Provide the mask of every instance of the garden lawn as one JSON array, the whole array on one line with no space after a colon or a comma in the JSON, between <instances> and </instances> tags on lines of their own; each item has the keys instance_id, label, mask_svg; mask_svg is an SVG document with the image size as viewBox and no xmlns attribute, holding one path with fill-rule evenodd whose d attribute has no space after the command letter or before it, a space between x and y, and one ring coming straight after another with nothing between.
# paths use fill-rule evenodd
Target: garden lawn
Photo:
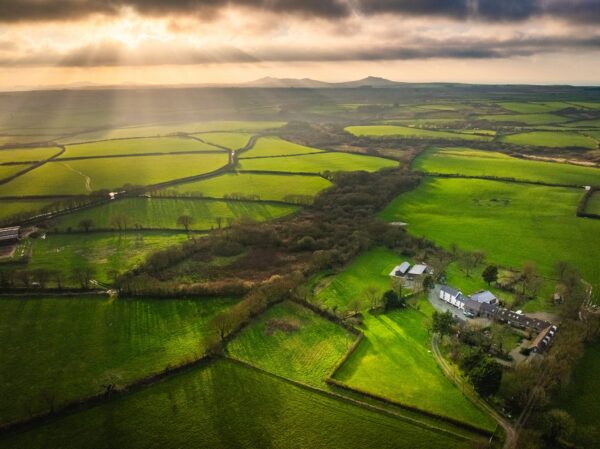
<instances>
[{"instance_id":1,"label":"garden lawn","mask_svg":"<svg viewBox=\"0 0 600 449\"><path fill-rule=\"evenodd\" d=\"M238 448L303 449L307 448L334 449L363 449L367 447L382 449L469 449L474 443L449 434L437 431L304 389L227 360L221 360L212 364L180 374L158 384L91 409L59 419L30 431L0 437L0 445L5 448L26 448L59 447L64 449L90 447L165 448L200 447L208 449Z\"/></svg>"},{"instance_id":2,"label":"garden lawn","mask_svg":"<svg viewBox=\"0 0 600 449\"><path fill-rule=\"evenodd\" d=\"M0 414L3 423L49 409L86 396L104 391L106 383L119 387L163 370L200 357L204 352L203 339L212 332L208 323L213 316L229 307L235 301L228 299L174 300L159 300L99 299L88 297L68 297L29 299L1 299L0 304L0 351L3 355L0 370Z\"/></svg>"},{"instance_id":3,"label":"garden lawn","mask_svg":"<svg viewBox=\"0 0 600 449\"><path fill-rule=\"evenodd\" d=\"M566 261L577 267L589 282L600 282L600 266L597 262L600 251L600 221L575 217L575 212L584 190L577 189L539 186L482 180L428 178L415 190L394 199L380 215L386 221L403 221L408 223L407 230L415 235L424 236L447 248L454 243L466 250L483 250L487 255L488 261L507 267L521 267L525 261L535 261L544 275L552 276L557 261Z\"/></svg>"},{"instance_id":4,"label":"garden lawn","mask_svg":"<svg viewBox=\"0 0 600 449\"><path fill-rule=\"evenodd\" d=\"M153 138L123 139L117 140L110 140L74 145L68 145L66 150L60 158L103 156L154 153L194 152L209 151L225 151L216 147L194 139L177 137L155 137Z\"/></svg>"},{"instance_id":5,"label":"garden lawn","mask_svg":"<svg viewBox=\"0 0 600 449\"><path fill-rule=\"evenodd\" d=\"M390 250L382 248L375 248L358 256L340 273L323 279L317 287L315 293L315 299L329 309L335 308L341 311L350 311L356 301L359 310L365 310L372 307L365 295L365 291L369 288L376 288L380 295L393 287L389 274L394 267L406 260Z\"/></svg>"},{"instance_id":6,"label":"garden lawn","mask_svg":"<svg viewBox=\"0 0 600 449\"><path fill-rule=\"evenodd\" d=\"M53 202L48 200L46 201L0 201L0 222L12 216L24 213L38 212L45 206Z\"/></svg>"},{"instance_id":7,"label":"garden lawn","mask_svg":"<svg viewBox=\"0 0 600 449\"><path fill-rule=\"evenodd\" d=\"M350 126L344 129L348 132L356 136L362 136L383 137L392 136L416 138L437 139L491 141L493 137L487 136L483 136L471 134L465 134L450 132L423 129L417 128L387 125L370 125L368 126Z\"/></svg>"},{"instance_id":8,"label":"garden lawn","mask_svg":"<svg viewBox=\"0 0 600 449\"><path fill-rule=\"evenodd\" d=\"M585 212L600 215L600 191L595 191L589 199L586 208Z\"/></svg>"},{"instance_id":9,"label":"garden lawn","mask_svg":"<svg viewBox=\"0 0 600 449\"><path fill-rule=\"evenodd\" d=\"M149 185L206 173L214 171L226 165L228 161L228 156L224 151L223 154L187 154L133 157L123 157L100 159L86 159L47 163L6 184L0 186L0 195L32 195L83 194L102 189L117 189L127 184L136 185Z\"/></svg>"},{"instance_id":10,"label":"garden lawn","mask_svg":"<svg viewBox=\"0 0 600 449\"><path fill-rule=\"evenodd\" d=\"M216 132L212 133L207 133L197 134L196 136L201 139L209 143L219 145L223 147L227 148L231 150L237 150L244 147L248 142L252 135L252 134L247 133Z\"/></svg>"},{"instance_id":11,"label":"garden lawn","mask_svg":"<svg viewBox=\"0 0 600 449\"><path fill-rule=\"evenodd\" d=\"M272 156L279 156L303 154L320 153L322 150L301 145L284 140L278 137L261 137L256 142L254 146L249 150L240 154L240 158L248 158Z\"/></svg>"},{"instance_id":12,"label":"garden lawn","mask_svg":"<svg viewBox=\"0 0 600 449\"><path fill-rule=\"evenodd\" d=\"M322 190L331 186L331 182L319 176L264 174L242 173L228 173L223 175L200 181L177 185L164 190L165 193L172 192L182 195L217 197L222 197L229 195L257 196L260 200L278 200L283 201L291 195L297 195L313 197Z\"/></svg>"},{"instance_id":13,"label":"garden lawn","mask_svg":"<svg viewBox=\"0 0 600 449\"><path fill-rule=\"evenodd\" d=\"M17 162L21 163L28 162L36 162L45 160L59 153L60 149L57 147L47 147L43 148L19 149L6 149L0 150L0 164L11 162Z\"/></svg>"},{"instance_id":14,"label":"garden lawn","mask_svg":"<svg viewBox=\"0 0 600 449\"><path fill-rule=\"evenodd\" d=\"M546 114L542 113L540 114L509 114L487 115L478 116L477 119L492 122L521 123L527 125L541 125L567 122L570 119L552 114Z\"/></svg>"},{"instance_id":15,"label":"garden lawn","mask_svg":"<svg viewBox=\"0 0 600 449\"><path fill-rule=\"evenodd\" d=\"M600 185L600 169L569 164L535 161L511 157L502 153L476 150L465 148L435 148L422 153L413 163L413 167L418 170L431 173L456 174L470 176L485 176L509 178L513 179L580 186L587 185Z\"/></svg>"},{"instance_id":16,"label":"garden lawn","mask_svg":"<svg viewBox=\"0 0 600 449\"><path fill-rule=\"evenodd\" d=\"M464 422L488 430L494 430L495 422L486 414L469 401L462 393L443 373L431 351L431 336L427 328L427 317L411 307L376 316L366 313L364 319L364 329L365 337L356 350L335 374L335 378L352 388L384 397L419 409Z\"/></svg>"},{"instance_id":17,"label":"garden lawn","mask_svg":"<svg viewBox=\"0 0 600 449\"><path fill-rule=\"evenodd\" d=\"M90 219L94 222L93 229L110 229L114 228L110 218L120 215L127 216L129 230L140 224L141 228L184 229L176 222L181 215L190 215L193 219L191 230L207 230L218 227L217 219L222 219L222 226L228 226L228 221L244 217L260 221L281 217L295 212L298 208L292 205L251 202L195 199L145 198L128 198L95 207L81 210L58 219L56 226L62 230L69 228L76 229L82 219Z\"/></svg>"},{"instance_id":18,"label":"garden lawn","mask_svg":"<svg viewBox=\"0 0 600 449\"><path fill-rule=\"evenodd\" d=\"M528 145L557 148L562 147L579 147L593 149L598 148L598 141L592 138L573 132L559 132L536 131L502 136L500 140L509 143L519 145Z\"/></svg>"},{"instance_id":19,"label":"garden lawn","mask_svg":"<svg viewBox=\"0 0 600 449\"><path fill-rule=\"evenodd\" d=\"M284 377L317 386L321 386L324 379L335 365L345 354L355 337L343 328L293 302L285 302L272 307L243 330L227 347L227 351L230 356ZM286 330L282 327L291 326Z\"/></svg>"},{"instance_id":20,"label":"garden lawn","mask_svg":"<svg viewBox=\"0 0 600 449\"><path fill-rule=\"evenodd\" d=\"M249 159L239 160L239 170L250 170L273 171L304 173L318 173L342 171L367 171L371 172L388 167L398 167L398 162L376 157L336 152L328 152L330 153L310 154L301 156Z\"/></svg>"}]
</instances>

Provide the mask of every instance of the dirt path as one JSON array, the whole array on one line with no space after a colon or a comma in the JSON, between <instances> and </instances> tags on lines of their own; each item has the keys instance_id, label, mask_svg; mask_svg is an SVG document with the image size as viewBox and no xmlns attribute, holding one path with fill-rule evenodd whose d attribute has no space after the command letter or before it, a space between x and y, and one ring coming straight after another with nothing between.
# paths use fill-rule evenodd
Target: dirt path
<instances>
[{"instance_id":1,"label":"dirt path","mask_svg":"<svg viewBox=\"0 0 600 449\"><path fill-rule=\"evenodd\" d=\"M85 188L88 193L92 192L91 183L91 177L90 177L84 173L73 168L69 165L65 163L61 163L61 165L83 177L85 180Z\"/></svg>"}]
</instances>

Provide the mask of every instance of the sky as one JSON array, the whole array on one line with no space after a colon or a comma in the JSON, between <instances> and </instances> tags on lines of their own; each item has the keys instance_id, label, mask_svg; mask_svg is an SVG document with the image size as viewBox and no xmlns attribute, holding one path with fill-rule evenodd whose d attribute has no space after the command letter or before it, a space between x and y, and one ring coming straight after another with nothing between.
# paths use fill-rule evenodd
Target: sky
<instances>
[{"instance_id":1,"label":"sky","mask_svg":"<svg viewBox=\"0 0 600 449\"><path fill-rule=\"evenodd\" d=\"M0 90L78 85L242 83L266 76L317 79L328 81L348 81L374 75L407 82L519 83L600 85L600 0L0 0Z\"/></svg>"}]
</instances>

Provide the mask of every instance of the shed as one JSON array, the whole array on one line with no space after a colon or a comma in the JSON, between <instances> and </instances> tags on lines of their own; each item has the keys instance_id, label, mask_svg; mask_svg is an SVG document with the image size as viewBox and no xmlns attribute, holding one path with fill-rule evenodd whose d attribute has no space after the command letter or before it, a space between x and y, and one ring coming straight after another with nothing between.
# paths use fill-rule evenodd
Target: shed
<instances>
[{"instance_id":1,"label":"shed","mask_svg":"<svg viewBox=\"0 0 600 449\"><path fill-rule=\"evenodd\" d=\"M427 270L427 265L421 264L415 264L408 272L408 274L414 276L419 276L424 274Z\"/></svg>"},{"instance_id":2,"label":"shed","mask_svg":"<svg viewBox=\"0 0 600 449\"><path fill-rule=\"evenodd\" d=\"M0 228L0 244L7 243L12 243L16 242L19 238L20 234L20 226L14 227Z\"/></svg>"},{"instance_id":3,"label":"shed","mask_svg":"<svg viewBox=\"0 0 600 449\"><path fill-rule=\"evenodd\" d=\"M486 290L484 291L480 291L475 293L471 295L471 299L478 302L482 303L491 304L496 304L498 301L497 297L491 292Z\"/></svg>"},{"instance_id":4,"label":"shed","mask_svg":"<svg viewBox=\"0 0 600 449\"><path fill-rule=\"evenodd\" d=\"M402 276L406 274L410 267L410 265L408 262L404 261L404 262L399 265L398 265L390 272L390 276L395 277Z\"/></svg>"}]
</instances>

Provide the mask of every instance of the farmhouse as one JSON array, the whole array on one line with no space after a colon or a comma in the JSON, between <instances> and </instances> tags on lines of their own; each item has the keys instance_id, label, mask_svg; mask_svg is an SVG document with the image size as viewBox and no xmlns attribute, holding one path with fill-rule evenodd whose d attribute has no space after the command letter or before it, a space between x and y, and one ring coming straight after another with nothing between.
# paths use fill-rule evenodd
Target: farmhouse
<instances>
[{"instance_id":1,"label":"farmhouse","mask_svg":"<svg viewBox=\"0 0 600 449\"><path fill-rule=\"evenodd\" d=\"M410 267L410 263L406 261L405 261L393 268L394 269L390 272L389 276L394 277L400 277L405 276L408 271Z\"/></svg>"},{"instance_id":2,"label":"farmhouse","mask_svg":"<svg viewBox=\"0 0 600 449\"><path fill-rule=\"evenodd\" d=\"M0 228L0 244L12 244L16 242L19 238L20 234L20 227L15 227Z\"/></svg>"},{"instance_id":3,"label":"farmhouse","mask_svg":"<svg viewBox=\"0 0 600 449\"><path fill-rule=\"evenodd\" d=\"M446 302L447 302L460 309L464 309L465 305L465 298L460 291L448 286L443 285L440 289L439 294L439 298Z\"/></svg>"}]
</instances>

